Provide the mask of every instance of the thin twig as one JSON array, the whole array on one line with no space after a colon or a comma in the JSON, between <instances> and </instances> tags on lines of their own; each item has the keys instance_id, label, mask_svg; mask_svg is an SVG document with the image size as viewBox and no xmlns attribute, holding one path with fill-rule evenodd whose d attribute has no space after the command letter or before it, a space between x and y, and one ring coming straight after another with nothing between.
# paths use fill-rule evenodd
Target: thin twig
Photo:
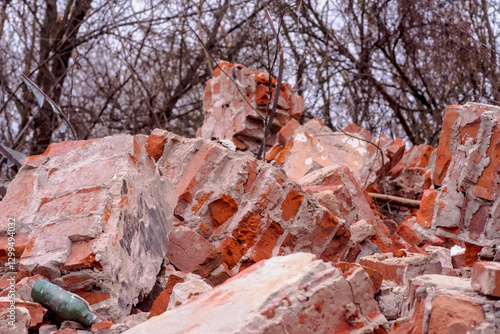
<instances>
[{"instance_id":1,"label":"thin twig","mask_svg":"<svg viewBox=\"0 0 500 334\"><path fill-rule=\"evenodd\" d=\"M279 55L279 69L276 87L273 105L271 113L268 120L264 135L264 138L267 138L268 134L269 134L273 119L277 108L280 92L282 80L283 70L283 49L279 37L278 33L275 28L273 22L267 9L268 8L264 8L265 15L275 36L277 40L277 44ZM259 149L256 159L259 161L265 148L264 145L264 140Z\"/></svg>"},{"instance_id":2,"label":"thin twig","mask_svg":"<svg viewBox=\"0 0 500 334\"><path fill-rule=\"evenodd\" d=\"M387 201L393 204L394 204L411 208L419 208L420 206L421 201L417 200L409 199L390 195L374 193L368 193L368 195L372 198L376 200L385 201Z\"/></svg>"}]
</instances>

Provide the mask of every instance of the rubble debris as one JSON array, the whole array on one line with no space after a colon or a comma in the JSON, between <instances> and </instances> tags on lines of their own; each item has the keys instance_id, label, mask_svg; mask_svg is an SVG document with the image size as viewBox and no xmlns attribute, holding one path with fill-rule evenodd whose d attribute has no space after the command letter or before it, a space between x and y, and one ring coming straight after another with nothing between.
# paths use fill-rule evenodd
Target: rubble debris
<instances>
[{"instance_id":1,"label":"rubble debris","mask_svg":"<svg viewBox=\"0 0 500 334\"><path fill-rule=\"evenodd\" d=\"M439 144L436 153L436 162L432 178L434 184L439 187L434 201L429 201L429 211L433 213L430 229L438 235L456 239L480 246L491 246L500 244L500 234L498 229L500 200L500 185L498 181L500 170L499 152L500 148L500 108L476 103L468 103L462 106L453 105L446 108Z\"/></svg>"},{"instance_id":2,"label":"rubble debris","mask_svg":"<svg viewBox=\"0 0 500 334\"><path fill-rule=\"evenodd\" d=\"M500 263L496 262L476 262L473 268L471 283L473 288L483 294L494 297L500 297Z\"/></svg>"},{"instance_id":3,"label":"rubble debris","mask_svg":"<svg viewBox=\"0 0 500 334\"><path fill-rule=\"evenodd\" d=\"M30 326L31 321L31 317L29 309L23 307L22 302L13 310L13 315L7 307L1 307L0 312L0 332L2 333L23 334L27 334ZM8 303L10 307L10 301L6 298L0 298L0 305L4 303Z\"/></svg>"},{"instance_id":4,"label":"rubble debris","mask_svg":"<svg viewBox=\"0 0 500 334\"><path fill-rule=\"evenodd\" d=\"M209 291L187 304L164 313L125 332L131 334L160 332L166 327L173 333L189 332L194 333L238 333L255 332L264 333L268 331L294 333L323 333L356 331L361 332L384 331L385 317L380 314L377 303L373 299L373 290L371 280L362 268L343 274L333 266L317 259L311 254L297 253L288 256L276 257L263 261L243 271L225 283Z\"/></svg>"},{"instance_id":5,"label":"rubble debris","mask_svg":"<svg viewBox=\"0 0 500 334\"><path fill-rule=\"evenodd\" d=\"M323 167L332 166L340 167L345 165L362 187L369 185L377 179L378 175L390 165L390 158L384 155L384 162L387 166L382 167L382 158L376 146L364 140L343 132L334 132L318 120L312 119L304 125L300 125L295 120L291 120L278 134L278 141L271 150L274 154L266 156L268 160L273 160L284 169L287 175L291 180L298 181L307 174Z\"/></svg>"},{"instance_id":6,"label":"rubble debris","mask_svg":"<svg viewBox=\"0 0 500 334\"><path fill-rule=\"evenodd\" d=\"M398 284L408 284L411 278L426 274L441 274L442 267L438 257L433 253L430 254L408 253L403 257L398 257L391 253L383 253L364 257L360 259L360 264L375 270L381 273L384 280L394 281Z\"/></svg>"},{"instance_id":7,"label":"rubble debris","mask_svg":"<svg viewBox=\"0 0 500 334\"><path fill-rule=\"evenodd\" d=\"M225 62L220 66L233 80L217 69L205 92L206 121L194 139L184 138L157 128L150 135L124 136L51 144L44 154L27 158L0 203L0 317L4 319L14 312L19 333L33 332L78 333L144 333L167 328L188 333L226 332L353 333L499 333L500 325L498 314L500 291L499 209L500 177L500 108L472 103L446 108L438 149L425 144L411 147L407 152L404 140L372 135L354 123L335 133L313 118L303 125L298 120L303 110L303 102L286 83L277 88L275 79L270 79L273 90L280 89L278 109L267 144L266 162L253 159L264 131L261 118L270 98L268 73ZM100 317L108 319L84 328L72 322L60 322L30 296L34 285L48 281L84 299ZM17 259L8 274L5 267L12 255ZM10 240L9 225L15 225L15 245ZM393 201L394 197L415 205L414 209ZM16 290L15 308L10 310L12 289Z\"/></svg>"},{"instance_id":8,"label":"rubble debris","mask_svg":"<svg viewBox=\"0 0 500 334\"><path fill-rule=\"evenodd\" d=\"M276 89L276 79L272 77L272 85L273 97L269 93L269 72L258 70L250 70L240 64L233 64L222 61L214 73L214 77L207 82L204 98L205 121L197 133L198 137L209 139L214 138L231 141L238 149L247 150L256 154L264 135L264 128L263 124L268 103L273 100ZM265 145L271 147L276 140L276 133L292 119L299 119L304 109L304 103L302 97L294 93L292 88L289 84L283 83L280 88L277 108L273 120L270 135Z\"/></svg>"},{"instance_id":9,"label":"rubble debris","mask_svg":"<svg viewBox=\"0 0 500 334\"><path fill-rule=\"evenodd\" d=\"M6 196L0 204L0 236L7 237L8 222L14 219L16 232L16 270L21 278L38 274L71 292L85 292L96 293L108 297L92 306L99 314L116 321L123 320L137 302L147 296L154 284L167 250L169 232L171 228L173 211L177 201L172 185L158 174L155 164L144 148L146 136L120 135L98 139L51 144L44 154L27 158L17 176L10 185ZM0 247L6 255L9 246L7 238L2 238Z\"/></svg>"},{"instance_id":10,"label":"rubble debris","mask_svg":"<svg viewBox=\"0 0 500 334\"><path fill-rule=\"evenodd\" d=\"M400 334L433 333L498 333L500 322L496 312L498 301L487 298L479 294L472 289L469 279L442 275L422 275L411 280L409 295L403 304L400 318L394 322L394 333Z\"/></svg>"},{"instance_id":11,"label":"rubble debris","mask_svg":"<svg viewBox=\"0 0 500 334\"><path fill-rule=\"evenodd\" d=\"M350 230L341 224L337 217L310 195L301 189L300 185L290 180L276 167L264 162L256 160L241 152L234 152L214 142L199 138L193 139L185 139L164 130L153 130L153 135L166 137L164 153L158 161L158 168L161 174L175 185L175 192L179 199L175 212L176 216L181 218L182 224L207 240L221 253L224 271L231 276L259 261L278 255L285 255L297 252L310 252L327 261L344 260L355 245L350 240ZM193 245L200 248L203 243L192 244L190 239L180 238L178 248L184 250L184 257L191 255ZM219 275L218 271L206 277L209 281L213 275Z\"/></svg>"},{"instance_id":12,"label":"rubble debris","mask_svg":"<svg viewBox=\"0 0 500 334\"><path fill-rule=\"evenodd\" d=\"M167 310L171 310L184 304L200 295L205 292L210 290L212 287L206 283L198 276L193 274L189 274L186 278L184 282L180 282L174 286L170 298Z\"/></svg>"}]
</instances>

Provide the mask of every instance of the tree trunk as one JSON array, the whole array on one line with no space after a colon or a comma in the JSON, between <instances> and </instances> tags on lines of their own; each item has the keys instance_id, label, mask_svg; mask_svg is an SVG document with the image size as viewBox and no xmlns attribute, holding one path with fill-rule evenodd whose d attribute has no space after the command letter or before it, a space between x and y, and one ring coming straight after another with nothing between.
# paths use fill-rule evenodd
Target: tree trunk
<instances>
[{"instance_id":1,"label":"tree trunk","mask_svg":"<svg viewBox=\"0 0 500 334\"><path fill-rule=\"evenodd\" d=\"M40 50L40 69L35 82L54 102L58 103L61 95L63 84L67 74L68 65L71 55L77 44L77 37L79 29L91 4L91 0L84 0L68 1L66 6L73 6L72 10L66 8L65 13L72 13L68 20L59 21L56 0L46 0L46 12L44 21L41 29ZM38 154L43 153L51 141L52 134L58 124L57 119L48 103L45 103L39 113L35 117L34 122L34 132L29 154Z\"/></svg>"}]
</instances>

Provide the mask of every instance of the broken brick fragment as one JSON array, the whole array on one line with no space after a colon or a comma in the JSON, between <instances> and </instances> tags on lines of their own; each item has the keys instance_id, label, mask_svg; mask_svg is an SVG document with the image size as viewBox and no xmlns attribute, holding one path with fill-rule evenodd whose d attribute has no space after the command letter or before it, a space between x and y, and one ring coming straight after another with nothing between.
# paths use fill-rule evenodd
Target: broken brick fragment
<instances>
[{"instance_id":1,"label":"broken brick fragment","mask_svg":"<svg viewBox=\"0 0 500 334\"><path fill-rule=\"evenodd\" d=\"M165 141L166 143L166 138L162 136L151 134L148 138L145 147L148 154L156 161L160 158L163 153L164 147Z\"/></svg>"},{"instance_id":2,"label":"broken brick fragment","mask_svg":"<svg viewBox=\"0 0 500 334\"><path fill-rule=\"evenodd\" d=\"M482 248L482 246L466 242L465 245L465 250L464 257L465 255L465 260L463 264L464 267L473 267L479 257L479 254Z\"/></svg>"},{"instance_id":3,"label":"broken brick fragment","mask_svg":"<svg viewBox=\"0 0 500 334\"><path fill-rule=\"evenodd\" d=\"M500 297L500 262L476 262L474 265L472 274L471 283L472 287L477 291L489 296L496 297Z\"/></svg>"},{"instance_id":4,"label":"broken brick fragment","mask_svg":"<svg viewBox=\"0 0 500 334\"><path fill-rule=\"evenodd\" d=\"M183 226L176 226L169 235L169 242L166 256L173 265L180 270L186 272L191 272L199 275L205 277L222 263L222 254L209 242L193 230Z\"/></svg>"},{"instance_id":5,"label":"broken brick fragment","mask_svg":"<svg viewBox=\"0 0 500 334\"><path fill-rule=\"evenodd\" d=\"M176 284L184 282L184 279L178 276L172 274L168 278L167 282L164 289L155 300L150 310L149 318L159 315L166 311L169 303L171 294Z\"/></svg>"},{"instance_id":6,"label":"broken brick fragment","mask_svg":"<svg viewBox=\"0 0 500 334\"><path fill-rule=\"evenodd\" d=\"M208 205L210 210L214 226L217 227L223 224L238 211L238 206L232 197L228 195L222 194L219 199L216 200Z\"/></svg>"}]
</instances>

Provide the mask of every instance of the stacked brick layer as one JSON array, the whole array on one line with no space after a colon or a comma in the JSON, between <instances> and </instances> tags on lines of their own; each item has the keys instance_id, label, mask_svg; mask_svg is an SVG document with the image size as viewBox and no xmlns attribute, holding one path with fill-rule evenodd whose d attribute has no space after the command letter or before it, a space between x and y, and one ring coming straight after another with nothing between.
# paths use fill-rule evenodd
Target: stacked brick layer
<instances>
[{"instance_id":1,"label":"stacked brick layer","mask_svg":"<svg viewBox=\"0 0 500 334\"><path fill-rule=\"evenodd\" d=\"M221 62L214 72L214 77L207 82L204 98L205 119L203 125L198 131L197 136L207 139L215 138L233 141L238 148L256 153L261 142L264 137L264 130L263 123L267 111L268 103L273 104L276 91L276 79L272 78L271 84L273 93L269 95L269 74L265 71L247 69L244 65ZM272 125L270 136L267 140L267 146L273 145L276 140L276 133L292 118L299 119L304 109L303 98L295 94L289 84L283 83L280 88L278 102Z\"/></svg>"},{"instance_id":2,"label":"stacked brick layer","mask_svg":"<svg viewBox=\"0 0 500 334\"><path fill-rule=\"evenodd\" d=\"M166 252L172 221L172 214L177 200L173 193L173 186L158 174L154 162L143 147L145 138L124 135L94 140L52 144L43 155L28 158L16 178L11 184L5 198L0 204L0 228L3 269L7 258L8 241L7 234L9 221L15 220L16 235L17 281L24 276L40 274L68 290L95 295L104 296L104 300L93 306L102 313L116 320L123 319L137 301L150 292Z\"/></svg>"},{"instance_id":3,"label":"stacked brick layer","mask_svg":"<svg viewBox=\"0 0 500 334\"><path fill-rule=\"evenodd\" d=\"M428 227L436 234L483 246L500 245L500 199L499 195L500 189L500 108L491 106L473 103L469 103L462 106L449 106L446 110L439 145L437 149L435 167L433 173L433 183L441 188L431 190L424 195L421 211L425 211L425 218L419 221L423 226Z\"/></svg>"},{"instance_id":4,"label":"stacked brick layer","mask_svg":"<svg viewBox=\"0 0 500 334\"><path fill-rule=\"evenodd\" d=\"M202 139L185 139L163 130L155 130L147 142L152 143L156 142L155 138L161 138L163 152L158 161L158 170L175 185L175 192L179 199L175 213L181 224L195 232L215 246L222 255L223 271L230 276L259 261L273 256L305 251L315 254L325 260L344 260L353 245L348 228L341 225L338 219L294 182L287 179L280 169L269 164L257 161L246 154L232 151L214 142ZM158 149L154 144L148 144L148 150L152 152ZM185 256L189 256L190 248L185 244ZM216 270L214 275L223 274Z\"/></svg>"}]
</instances>

